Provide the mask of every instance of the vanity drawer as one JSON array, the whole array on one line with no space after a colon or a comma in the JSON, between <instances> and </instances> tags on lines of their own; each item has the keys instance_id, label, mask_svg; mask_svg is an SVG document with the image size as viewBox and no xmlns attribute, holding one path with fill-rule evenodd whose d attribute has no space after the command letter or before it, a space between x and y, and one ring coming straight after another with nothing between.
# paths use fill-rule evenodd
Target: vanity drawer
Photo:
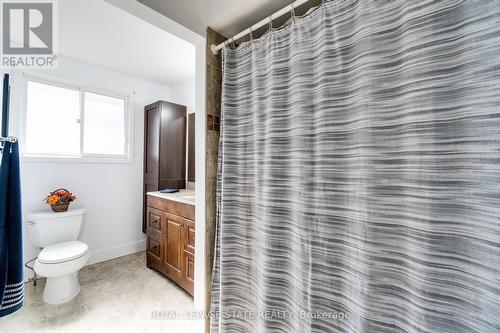
<instances>
[{"instance_id":1,"label":"vanity drawer","mask_svg":"<svg viewBox=\"0 0 500 333\"><path fill-rule=\"evenodd\" d=\"M151 237L147 237L147 249L148 253L154 256L159 260L160 260L161 254L161 242Z\"/></svg>"},{"instance_id":2,"label":"vanity drawer","mask_svg":"<svg viewBox=\"0 0 500 333\"><path fill-rule=\"evenodd\" d=\"M160 210L151 207L147 207L147 233L150 234L157 234L159 237L161 234L161 229L162 221L164 213Z\"/></svg>"},{"instance_id":3,"label":"vanity drawer","mask_svg":"<svg viewBox=\"0 0 500 333\"><path fill-rule=\"evenodd\" d=\"M153 268L159 271L162 271L162 250L163 246L161 240L155 237L147 236L147 250L146 252L147 262L146 264L148 268Z\"/></svg>"}]
</instances>

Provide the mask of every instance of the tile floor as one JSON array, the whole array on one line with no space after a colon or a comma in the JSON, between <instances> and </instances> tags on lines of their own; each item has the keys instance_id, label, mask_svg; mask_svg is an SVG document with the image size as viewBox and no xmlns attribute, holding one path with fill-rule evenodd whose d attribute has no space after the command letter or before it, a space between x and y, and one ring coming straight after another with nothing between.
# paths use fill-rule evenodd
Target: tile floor
<instances>
[{"instance_id":1,"label":"tile floor","mask_svg":"<svg viewBox=\"0 0 500 333\"><path fill-rule=\"evenodd\" d=\"M190 314L193 309L193 301L191 296L172 282L155 271L148 269L145 265L145 252L134 254L91 265L83 268L80 272L81 293L73 301L60 305L49 305L42 302L42 293L45 280L39 280L35 288L32 283L26 284L25 301L23 308L12 315L0 319L0 333L8 333L68 332L75 333L86 332L153 333L157 332L188 333L196 332L199 324L196 320L182 319L165 319L165 314L171 314L175 311L182 316L185 313ZM161 310L160 315L153 313Z\"/></svg>"}]
</instances>

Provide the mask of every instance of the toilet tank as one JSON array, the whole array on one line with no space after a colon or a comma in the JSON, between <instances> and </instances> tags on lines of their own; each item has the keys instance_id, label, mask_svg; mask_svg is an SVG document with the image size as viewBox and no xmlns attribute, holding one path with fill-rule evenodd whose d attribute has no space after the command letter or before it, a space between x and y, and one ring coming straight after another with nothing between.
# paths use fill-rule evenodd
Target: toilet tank
<instances>
[{"instance_id":1,"label":"toilet tank","mask_svg":"<svg viewBox=\"0 0 500 333\"><path fill-rule=\"evenodd\" d=\"M65 212L47 212L31 213L27 215L27 233L30 240L33 245L41 248L49 245L76 240L80 237L84 222L86 213L86 209L81 208L77 209L72 209Z\"/></svg>"}]
</instances>

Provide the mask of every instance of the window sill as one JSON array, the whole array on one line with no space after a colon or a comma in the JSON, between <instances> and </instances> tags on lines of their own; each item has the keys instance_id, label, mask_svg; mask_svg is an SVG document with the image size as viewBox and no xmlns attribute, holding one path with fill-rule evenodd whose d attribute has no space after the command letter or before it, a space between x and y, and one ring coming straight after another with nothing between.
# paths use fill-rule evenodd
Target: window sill
<instances>
[{"instance_id":1,"label":"window sill","mask_svg":"<svg viewBox=\"0 0 500 333\"><path fill-rule=\"evenodd\" d=\"M22 163L71 163L78 164L82 163L105 164L132 164L134 160L130 157L121 157L105 156L93 157L87 156L83 157L79 156L72 157L66 156L58 156L36 155L22 155L20 159Z\"/></svg>"}]
</instances>

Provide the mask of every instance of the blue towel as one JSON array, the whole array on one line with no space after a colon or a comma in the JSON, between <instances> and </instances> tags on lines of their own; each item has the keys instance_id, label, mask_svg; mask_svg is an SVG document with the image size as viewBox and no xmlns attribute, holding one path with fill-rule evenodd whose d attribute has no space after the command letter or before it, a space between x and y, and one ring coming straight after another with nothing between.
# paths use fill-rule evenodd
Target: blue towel
<instances>
[{"instance_id":1,"label":"blue towel","mask_svg":"<svg viewBox=\"0 0 500 333\"><path fill-rule=\"evenodd\" d=\"M168 189L164 189L159 192L161 193L175 193L179 192L179 189L172 189L166 188Z\"/></svg>"},{"instance_id":2,"label":"blue towel","mask_svg":"<svg viewBox=\"0 0 500 333\"><path fill-rule=\"evenodd\" d=\"M14 143L6 142L3 149L0 170L0 317L13 313L22 307L24 295L22 248L21 199L20 182L19 163L18 142Z\"/></svg>"}]
</instances>

